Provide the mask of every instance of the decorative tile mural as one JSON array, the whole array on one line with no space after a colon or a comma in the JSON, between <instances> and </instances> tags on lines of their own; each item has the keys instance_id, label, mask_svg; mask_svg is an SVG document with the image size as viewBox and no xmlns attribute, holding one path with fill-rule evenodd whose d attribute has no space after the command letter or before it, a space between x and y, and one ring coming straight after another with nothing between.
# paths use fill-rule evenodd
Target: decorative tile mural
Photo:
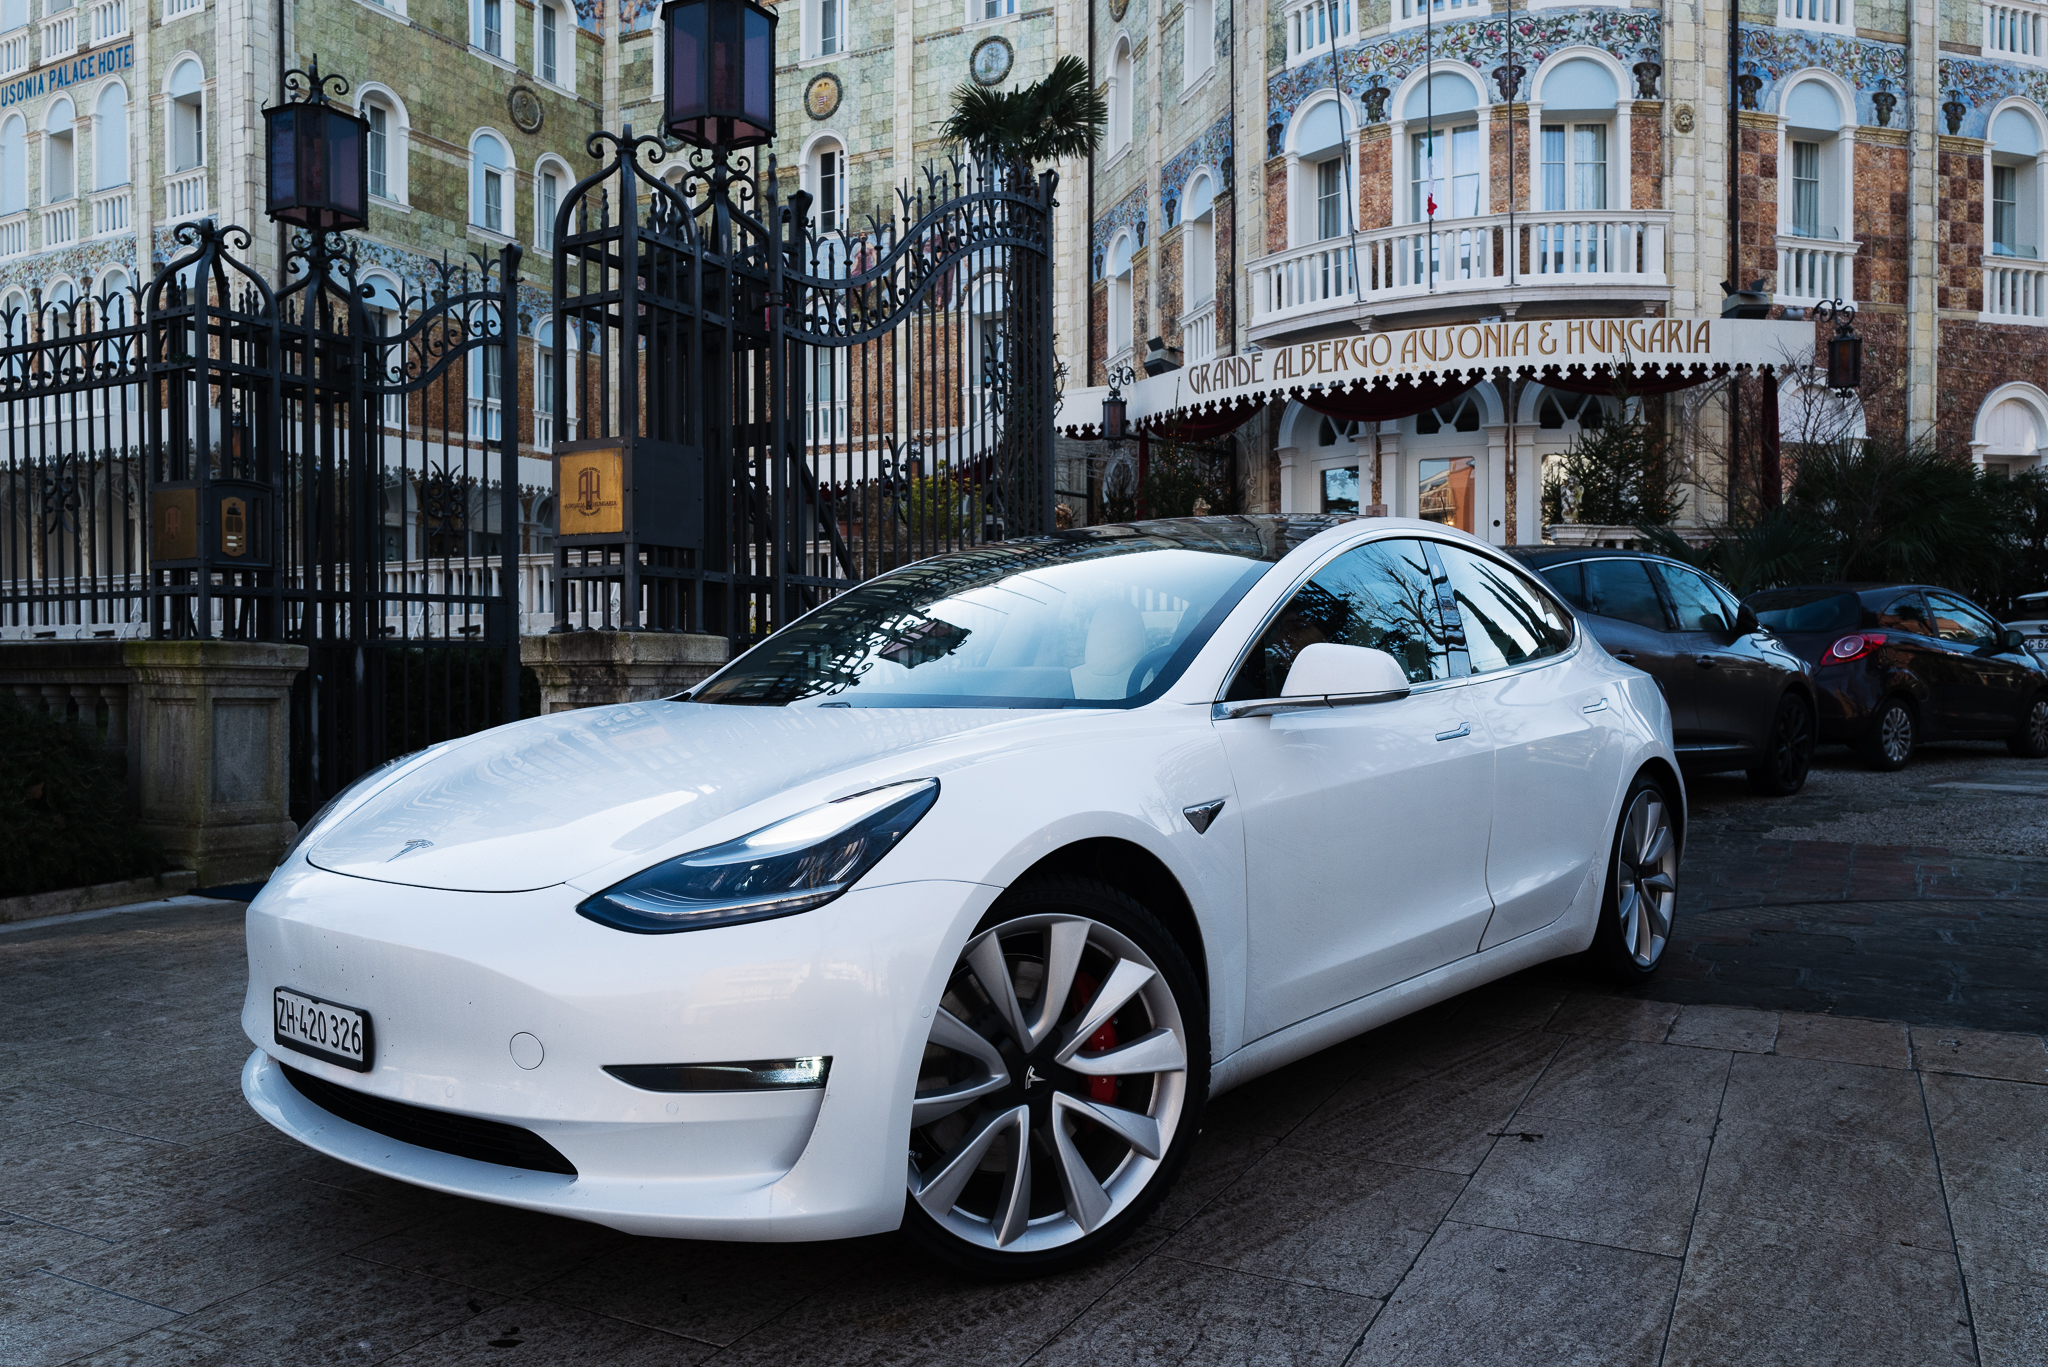
<instances>
[{"instance_id":1,"label":"decorative tile mural","mask_svg":"<svg viewBox=\"0 0 2048 1367\"><path fill-rule=\"evenodd\" d=\"M1161 172L1161 196L1166 226L1170 227L1178 222L1178 206L1187 185L1201 169L1208 169L1217 182L1219 193L1224 182L1224 168L1232 153L1231 119L1227 113L1197 136L1189 145L1166 162Z\"/></svg>"},{"instance_id":2,"label":"decorative tile mural","mask_svg":"<svg viewBox=\"0 0 2048 1367\"><path fill-rule=\"evenodd\" d=\"M1126 227L1137 227L1142 246L1148 229L1147 187L1141 184L1126 195L1124 199L1096 219L1091 236L1091 280L1101 280L1104 274L1106 254L1109 244L1118 231Z\"/></svg>"},{"instance_id":3,"label":"decorative tile mural","mask_svg":"<svg viewBox=\"0 0 2048 1367\"><path fill-rule=\"evenodd\" d=\"M1956 131L1961 137L1988 138L1988 123L1992 109L2000 100L2016 96L2028 99L2048 111L2048 69L2012 63L1943 56L1938 63L1940 84L1938 103L1946 102L1954 92L1968 108ZM1938 131L1948 131L1944 119Z\"/></svg>"},{"instance_id":4,"label":"decorative tile mural","mask_svg":"<svg viewBox=\"0 0 2048 1367\"><path fill-rule=\"evenodd\" d=\"M133 279L135 272L135 238L131 232L116 237L98 238L55 251L34 253L0 264L0 295L17 288L24 291L47 290L57 281L69 278L82 293L89 287L96 286L103 272L117 266L128 269L132 284L145 283Z\"/></svg>"},{"instance_id":5,"label":"decorative tile mural","mask_svg":"<svg viewBox=\"0 0 2048 1367\"><path fill-rule=\"evenodd\" d=\"M1390 89L1430 60L1459 62L1482 74L1482 84L1490 88L1490 70L1506 61L1511 21L1515 61L1532 71L1554 53L1568 47L1589 46L1606 52L1628 67L1648 53L1661 53L1661 18L1655 10L1599 8L1570 11L1526 12L1446 24L1429 33L1419 28L1338 51L1337 62L1345 91L1358 99L1375 82ZM1307 95L1330 85L1329 64L1317 62L1279 72L1269 80L1269 125L1284 125Z\"/></svg>"},{"instance_id":6,"label":"decorative tile mural","mask_svg":"<svg viewBox=\"0 0 2048 1367\"><path fill-rule=\"evenodd\" d=\"M1889 91L1899 97L1888 125L1895 128L1910 127L1911 100L1905 98L1908 69L1906 49L1901 45L1810 31L1743 25L1740 31L1739 50L1743 71L1761 79L1754 106L1761 111L1779 112L1785 78L1805 69L1822 68L1840 77L1856 90L1856 122L1873 126L1879 123L1870 98L1881 80L1890 81Z\"/></svg>"}]
</instances>

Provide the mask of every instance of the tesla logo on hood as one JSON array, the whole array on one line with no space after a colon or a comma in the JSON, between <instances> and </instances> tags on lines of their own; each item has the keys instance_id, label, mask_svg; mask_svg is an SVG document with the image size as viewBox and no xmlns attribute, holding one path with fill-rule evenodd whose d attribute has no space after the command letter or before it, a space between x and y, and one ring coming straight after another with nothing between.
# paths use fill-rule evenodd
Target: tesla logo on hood
<instances>
[{"instance_id":1,"label":"tesla logo on hood","mask_svg":"<svg viewBox=\"0 0 2048 1367\"><path fill-rule=\"evenodd\" d=\"M416 850L433 847L434 841L423 839L417 839L407 842L403 848L385 862L393 862Z\"/></svg>"}]
</instances>

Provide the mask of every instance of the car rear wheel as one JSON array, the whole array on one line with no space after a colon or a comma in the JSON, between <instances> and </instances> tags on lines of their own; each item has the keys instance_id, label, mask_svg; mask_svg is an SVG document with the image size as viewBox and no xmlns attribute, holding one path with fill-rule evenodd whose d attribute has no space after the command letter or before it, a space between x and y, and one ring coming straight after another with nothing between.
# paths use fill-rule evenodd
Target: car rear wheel
<instances>
[{"instance_id":1,"label":"car rear wheel","mask_svg":"<svg viewBox=\"0 0 2048 1367\"><path fill-rule=\"evenodd\" d=\"M1783 797L1795 794L1803 787L1809 773L1815 746L1815 735L1811 709L1804 699L1795 694L1788 694L1780 701L1767 742L1762 764L1746 772L1752 790L1767 796Z\"/></svg>"},{"instance_id":2,"label":"car rear wheel","mask_svg":"<svg viewBox=\"0 0 2048 1367\"><path fill-rule=\"evenodd\" d=\"M1866 767L1880 771L1898 771L1910 760L1916 741L1916 725L1913 711L1902 698L1888 698L1879 708L1871 726L1857 746L1859 756Z\"/></svg>"},{"instance_id":3,"label":"car rear wheel","mask_svg":"<svg viewBox=\"0 0 2048 1367\"><path fill-rule=\"evenodd\" d=\"M1655 973L1670 939L1674 918L1679 849L1674 807L1661 782L1646 774L1638 777L1627 794L1613 840L1609 876L1599 924L1589 954L1596 967L1623 982L1639 982Z\"/></svg>"},{"instance_id":4,"label":"car rear wheel","mask_svg":"<svg viewBox=\"0 0 2048 1367\"><path fill-rule=\"evenodd\" d=\"M2008 746L2013 754L2026 758L2048 758L2048 696L2039 696L2029 703L2020 731L2008 739Z\"/></svg>"},{"instance_id":5,"label":"car rear wheel","mask_svg":"<svg viewBox=\"0 0 2048 1367\"><path fill-rule=\"evenodd\" d=\"M1183 951L1144 906L1115 888L1090 880L1062 879L1017 888L992 911L966 946L936 1006L913 1105L905 1228L929 1253L962 1270L991 1277L1039 1276L1085 1261L1111 1248L1136 1228L1172 1184L1197 1133L1208 1082L1207 1016L1203 993Z\"/></svg>"}]
</instances>

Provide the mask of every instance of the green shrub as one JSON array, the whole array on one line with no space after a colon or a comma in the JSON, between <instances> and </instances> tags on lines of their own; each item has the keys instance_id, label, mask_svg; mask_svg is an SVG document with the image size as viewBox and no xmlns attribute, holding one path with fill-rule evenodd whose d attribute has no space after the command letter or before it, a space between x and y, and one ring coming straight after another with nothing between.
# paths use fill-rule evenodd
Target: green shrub
<instances>
[{"instance_id":1,"label":"green shrub","mask_svg":"<svg viewBox=\"0 0 2048 1367\"><path fill-rule=\"evenodd\" d=\"M13 896L109 882L155 874L165 863L156 843L136 825L124 785L114 774L84 731L41 711L32 711L11 697L0 697L0 833L0 896Z\"/></svg>"}]
</instances>

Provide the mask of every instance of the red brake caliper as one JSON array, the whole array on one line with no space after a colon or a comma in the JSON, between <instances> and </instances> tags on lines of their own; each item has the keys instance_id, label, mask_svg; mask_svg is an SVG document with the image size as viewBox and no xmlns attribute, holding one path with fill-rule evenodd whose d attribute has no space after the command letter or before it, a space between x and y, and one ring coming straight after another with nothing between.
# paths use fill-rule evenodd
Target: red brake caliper
<instances>
[{"instance_id":1,"label":"red brake caliper","mask_svg":"<svg viewBox=\"0 0 2048 1367\"><path fill-rule=\"evenodd\" d=\"M1087 972L1076 973L1069 999L1069 1017L1078 1014L1093 998L1099 985ZM1084 1052L1097 1053L1114 1048L1119 1041L1114 1020L1104 1023L1083 1045ZM1113 1102L1116 1098L1117 1078L1109 1076L1097 1076L1088 1078L1088 1093L1091 1099L1105 1103Z\"/></svg>"}]
</instances>

